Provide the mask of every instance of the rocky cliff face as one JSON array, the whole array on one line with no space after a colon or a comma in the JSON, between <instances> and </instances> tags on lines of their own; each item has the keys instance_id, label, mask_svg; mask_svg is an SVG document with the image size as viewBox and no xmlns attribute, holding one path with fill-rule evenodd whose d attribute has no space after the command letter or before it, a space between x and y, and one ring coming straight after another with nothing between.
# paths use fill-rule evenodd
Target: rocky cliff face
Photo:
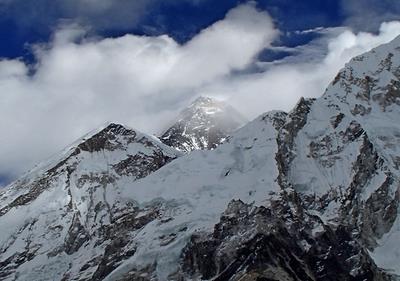
<instances>
[{"instance_id":1,"label":"rocky cliff face","mask_svg":"<svg viewBox=\"0 0 400 281\"><path fill-rule=\"evenodd\" d=\"M213 232L209 234L194 234L182 253L183 261L182 269L188 278L203 280L295 280L302 281L319 280L390 280L389 276L379 270L363 247L352 238L348 228L343 226L333 227L325 224L316 216L311 215L306 212L290 208L288 201L275 202L273 208L257 207L243 203L239 200L234 200L229 204L227 209L222 215L219 223L215 225Z\"/></svg>"},{"instance_id":2,"label":"rocky cliff face","mask_svg":"<svg viewBox=\"0 0 400 281\"><path fill-rule=\"evenodd\" d=\"M400 183L400 37L350 61L333 81L320 99L301 99L290 113L275 111L266 113L241 128L214 150L200 150L184 155L153 138L116 124L111 124L74 145L60 156L40 166L0 193L0 224L6 226L0 232L0 280L300 280L396 280L400 275L400 218L399 213Z\"/></svg>"},{"instance_id":3,"label":"rocky cliff face","mask_svg":"<svg viewBox=\"0 0 400 281\"><path fill-rule=\"evenodd\" d=\"M160 138L162 142L179 150L185 152L201 149L214 149L220 144L234 131L246 123L245 118L231 106L223 102L207 97L199 97L188 107L181 112L176 122L162 134Z\"/></svg>"}]
</instances>

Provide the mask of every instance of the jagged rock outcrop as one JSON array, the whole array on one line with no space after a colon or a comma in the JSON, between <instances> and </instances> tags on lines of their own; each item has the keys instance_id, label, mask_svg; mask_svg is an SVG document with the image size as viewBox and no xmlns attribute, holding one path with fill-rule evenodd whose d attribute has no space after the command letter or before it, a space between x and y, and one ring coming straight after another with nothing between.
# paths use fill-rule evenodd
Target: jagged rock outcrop
<instances>
[{"instance_id":1,"label":"jagged rock outcrop","mask_svg":"<svg viewBox=\"0 0 400 281\"><path fill-rule=\"evenodd\" d=\"M297 280L301 281L312 280L390 280L386 274L378 269L371 258L362 246L352 239L349 229L341 226L334 229L322 222L317 216L295 211L290 206L289 201L282 201L278 204L274 204L274 208L257 207L243 203L239 200L234 200L229 205L211 234L198 233L192 236L182 255L183 262L182 269L188 278L203 280Z\"/></svg>"},{"instance_id":2,"label":"jagged rock outcrop","mask_svg":"<svg viewBox=\"0 0 400 281\"><path fill-rule=\"evenodd\" d=\"M245 124L246 120L243 116L232 107L224 102L207 97L199 97L188 107L181 112L176 122L162 134L160 138L162 142L179 150L185 152L200 149L214 149L226 139L230 134L241 126Z\"/></svg>"}]
</instances>

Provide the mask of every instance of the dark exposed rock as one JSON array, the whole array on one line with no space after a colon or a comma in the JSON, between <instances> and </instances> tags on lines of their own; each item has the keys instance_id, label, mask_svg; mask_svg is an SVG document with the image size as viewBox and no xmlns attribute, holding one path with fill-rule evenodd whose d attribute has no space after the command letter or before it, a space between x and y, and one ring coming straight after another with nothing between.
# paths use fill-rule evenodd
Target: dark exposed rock
<instances>
[{"instance_id":1,"label":"dark exposed rock","mask_svg":"<svg viewBox=\"0 0 400 281\"><path fill-rule=\"evenodd\" d=\"M119 136L123 136L123 139L129 143L135 141L136 133L135 131L128 129L121 125L112 123L105 128L88 139L78 145L78 149L89 152L97 152L105 149L111 151L122 147L122 143L118 139Z\"/></svg>"},{"instance_id":2,"label":"dark exposed rock","mask_svg":"<svg viewBox=\"0 0 400 281\"><path fill-rule=\"evenodd\" d=\"M134 281L132 280L139 281L151 281L156 280L156 277L151 273L155 272L156 267L155 263L150 265L145 267L146 268L139 269L135 268L130 271L116 281ZM176 278L172 279L178 281L183 281L183 279Z\"/></svg>"},{"instance_id":3,"label":"dark exposed rock","mask_svg":"<svg viewBox=\"0 0 400 281\"><path fill-rule=\"evenodd\" d=\"M375 102L376 100L385 112L386 108L394 104L400 105L400 81L392 81L392 83L388 85L383 89L381 90L384 92L377 94L373 95L372 98Z\"/></svg>"},{"instance_id":4,"label":"dark exposed rock","mask_svg":"<svg viewBox=\"0 0 400 281\"><path fill-rule=\"evenodd\" d=\"M332 124L333 128L337 128L338 126L345 116L343 113L339 113L332 122Z\"/></svg>"},{"instance_id":5,"label":"dark exposed rock","mask_svg":"<svg viewBox=\"0 0 400 281\"><path fill-rule=\"evenodd\" d=\"M122 237L118 236L112 240L110 244L106 246L103 256L98 264L97 269L90 280L93 281L100 281L102 280L120 264L120 262L134 255L135 251L134 247L132 247L128 250L124 250L124 247L129 243L129 239L126 237Z\"/></svg>"},{"instance_id":6,"label":"dark exposed rock","mask_svg":"<svg viewBox=\"0 0 400 281\"><path fill-rule=\"evenodd\" d=\"M371 108L367 108L362 105L358 104L356 104L354 108L351 111L352 114L355 115L359 115L363 116L369 114L371 112Z\"/></svg>"},{"instance_id":7,"label":"dark exposed rock","mask_svg":"<svg viewBox=\"0 0 400 281\"><path fill-rule=\"evenodd\" d=\"M278 167L279 172L278 183L283 187L288 187L288 183L286 179L286 175L289 168L290 163L293 159L294 140L302 127L306 124L307 120L307 116L310 111L311 106L316 99L307 99L301 98L291 113L287 116L287 120L280 130L277 140L279 150L276 155L276 159Z\"/></svg>"},{"instance_id":8,"label":"dark exposed rock","mask_svg":"<svg viewBox=\"0 0 400 281\"><path fill-rule=\"evenodd\" d=\"M66 253L70 255L71 254L77 251L83 244L89 240L88 234L87 234L85 229L80 220L79 215L80 217L79 212L74 214L74 218L73 216L72 222L68 231L68 234L65 241L64 248Z\"/></svg>"},{"instance_id":9,"label":"dark exposed rock","mask_svg":"<svg viewBox=\"0 0 400 281\"><path fill-rule=\"evenodd\" d=\"M256 208L238 201L232 201L216 226L213 233L202 233L194 234L182 254L182 269L189 278L220 280L342 280L389 280L389 277L378 269L362 246L355 242L349 232L344 226L333 229L323 223L316 217L306 214L300 218L291 211L287 201L281 202L273 208L260 207ZM315 229L320 229L317 233Z\"/></svg>"},{"instance_id":10,"label":"dark exposed rock","mask_svg":"<svg viewBox=\"0 0 400 281\"><path fill-rule=\"evenodd\" d=\"M117 164L113 165L113 169L115 170L118 175L132 176L138 179L144 177L157 170L161 167L175 158L163 155L161 151L160 152L156 151L153 155L147 155L140 153L133 155L128 155L128 157Z\"/></svg>"}]
</instances>

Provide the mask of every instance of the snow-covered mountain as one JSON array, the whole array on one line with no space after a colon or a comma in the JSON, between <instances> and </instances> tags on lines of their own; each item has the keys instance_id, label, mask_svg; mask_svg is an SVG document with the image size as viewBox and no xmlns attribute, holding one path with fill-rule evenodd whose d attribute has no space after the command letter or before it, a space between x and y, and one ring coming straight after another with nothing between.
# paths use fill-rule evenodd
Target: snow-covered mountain
<instances>
[{"instance_id":1,"label":"snow-covered mountain","mask_svg":"<svg viewBox=\"0 0 400 281\"><path fill-rule=\"evenodd\" d=\"M200 149L213 149L221 143L234 131L246 123L246 119L237 111L231 106L224 102L207 97L199 97L180 113L176 121L164 132L160 138L162 142L181 151L187 152Z\"/></svg>"},{"instance_id":2,"label":"snow-covered mountain","mask_svg":"<svg viewBox=\"0 0 400 281\"><path fill-rule=\"evenodd\" d=\"M400 280L400 122L400 36L393 41L355 58L344 67L319 99L301 99L291 112L274 111L263 114L238 130L213 150L198 150L184 154L154 138L117 124L111 124L86 136L58 156L37 167L0 193L0 280L286 280Z\"/></svg>"},{"instance_id":3,"label":"snow-covered mountain","mask_svg":"<svg viewBox=\"0 0 400 281\"><path fill-rule=\"evenodd\" d=\"M72 145L58 156L34 168L31 172L1 191L0 200L0 243L1 247L0 280L16 279L21 280L69 280L76 278L83 280L89 276L94 280L101 280L110 269L111 253L115 244L126 246L129 242L126 227L131 231L135 228L139 228L151 217L156 216L152 209L139 209L134 200L120 196L123 181L126 188L137 179L142 178L179 156L181 153L163 144L159 140L118 124L110 123L86 136ZM118 248L118 261L125 255L131 253L132 249L126 249L127 253ZM142 211L141 222L132 219Z\"/></svg>"}]
</instances>

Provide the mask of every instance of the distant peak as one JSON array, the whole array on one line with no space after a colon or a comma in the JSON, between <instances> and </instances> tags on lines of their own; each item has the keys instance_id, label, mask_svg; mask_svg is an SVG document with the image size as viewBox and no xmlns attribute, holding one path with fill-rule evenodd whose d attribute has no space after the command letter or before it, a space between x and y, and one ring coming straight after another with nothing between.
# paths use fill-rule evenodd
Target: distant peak
<instances>
[{"instance_id":1,"label":"distant peak","mask_svg":"<svg viewBox=\"0 0 400 281\"><path fill-rule=\"evenodd\" d=\"M189 107L196 106L204 106L215 105L223 102L220 101L210 97L200 96L193 101Z\"/></svg>"},{"instance_id":2,"label":"distant peak","mask_svg":"<svg viewBox=\"0 0 400 281\"><path fill-rule=\"evenodd\" d=\"M177 119L177 121L162 134L161 139L162 142L179 150L187 152L199 149L213 149L227 138L229 134L244 124L247 120L238 112L228 104L210 97L200 96L181 112Z\"/></svg>"},{"instance_id":3,"label":"distant peak","mask_svg":"<svg viewBox=\"0 0 400 281\"><path fill-rule=\"evenodd\" d=\"M209 102L217 101L216 100L216 99L210 97L204 96L199 96L199 97L195 99L193 103Z\"/></svg>"},{"instance_id":4,"label":"distant peak","mask_svg":"<svg viewBox=\"0 0 400 281\"><path fill-rule=\"evenodd\" d=\"M224 113L222 112L233 110L228 104L222 101L213 98L202 96L201 96L196 99L187 107L181 112L181 117L186 118L192 117L192 115L200 114L211 115L218 113Z\"/></svg>"}]
</instances>

